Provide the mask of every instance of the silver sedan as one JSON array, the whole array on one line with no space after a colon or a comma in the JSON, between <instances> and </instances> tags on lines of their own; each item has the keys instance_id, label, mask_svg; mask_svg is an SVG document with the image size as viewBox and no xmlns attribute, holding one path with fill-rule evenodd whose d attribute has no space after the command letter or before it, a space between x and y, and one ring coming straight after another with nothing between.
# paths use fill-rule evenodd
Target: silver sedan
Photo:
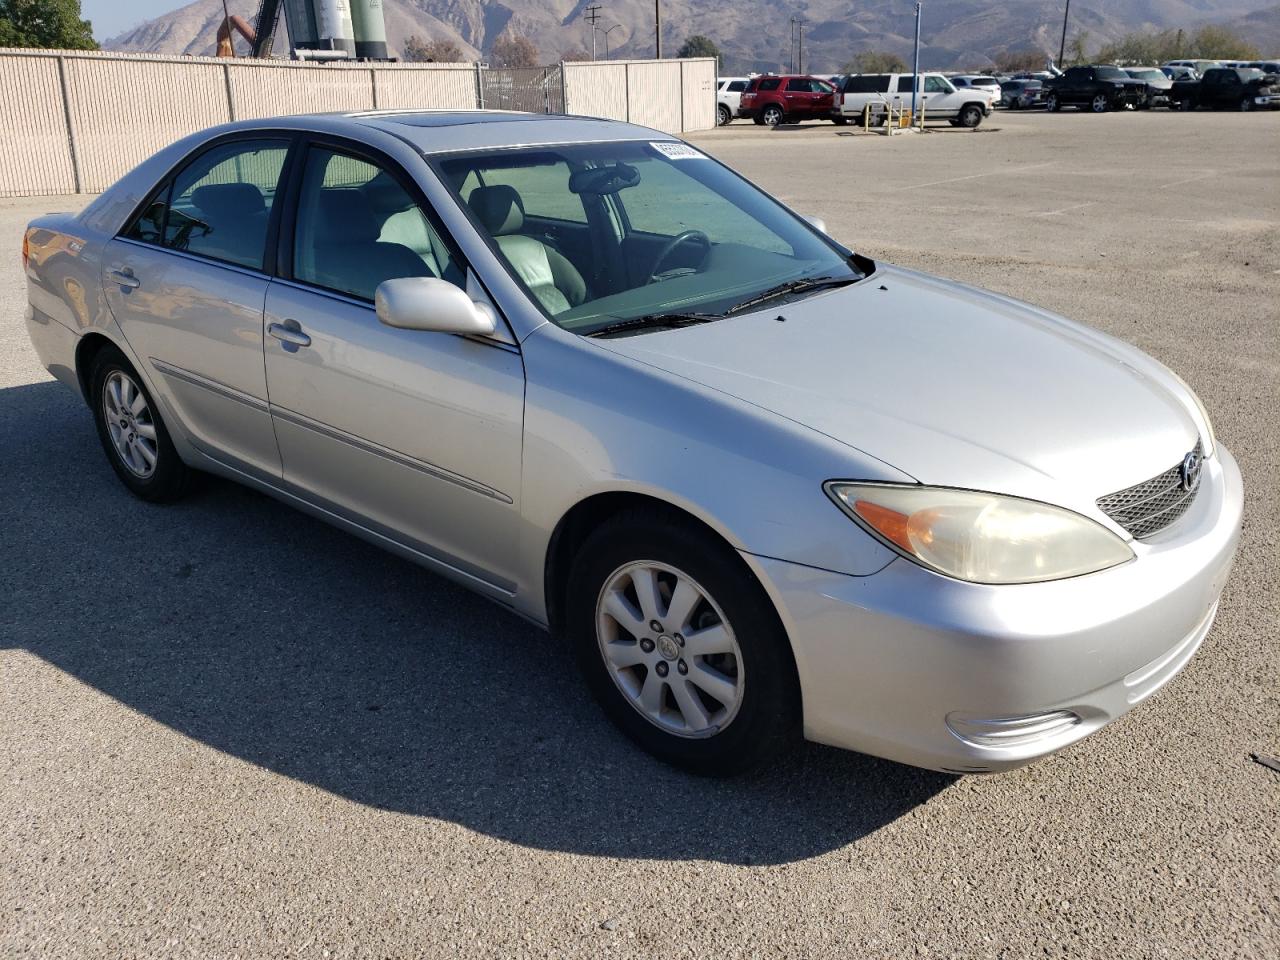
<instances>
[{"instance_id":1,"label":"silver sedan","mask_svg":"<svg viewBox=\"0 0 1280 960\"><path fill-rule=\"evenodd\" d=\"M464 584L566 638L606 713L634 740L663 759L701 772L731 773L772 756L800 737L952 772L989 772L1015 767L1077 741L1147 698L1185 666L1209 631L1238 542L1243 493L1239 471L1193 392L1170 371L1131 346L1027 304L865 258L689 144L646 128L603 120L482 112L388 112L248 121L191 135L149 159L78 214L33 221L24 242L29 334L45 366L89 402L109 464L127 488L150 502L178 498L198 470L250 485Z\"/></svg>"}]
</instances>

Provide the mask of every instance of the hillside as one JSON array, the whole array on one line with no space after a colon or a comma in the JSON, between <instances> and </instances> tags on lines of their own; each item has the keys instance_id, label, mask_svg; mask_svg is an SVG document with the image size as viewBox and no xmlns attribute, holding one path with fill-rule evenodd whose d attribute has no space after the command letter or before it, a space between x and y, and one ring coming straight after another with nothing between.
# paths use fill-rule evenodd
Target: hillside
<instances>
[{"instance_id":1,"label":"hillside","mask_svg":"<svg viewBox=\"0 0 1280 960\"><path fill-rule=\"evenodd\" d=\"M847 0L810 0L786 6L765 0L663 0L664 53L672 55L686 36L699 32L713 38L725 53L724 72L788 68L791 17L797 13L805 19L805 67L814 72L832 71L861 49L881 49L907 56L912 44L914 3L909 0L872 0L851 5ZM576 48L591 49L591 30L582 17L588 0L384 0L390 47L398 54L409 35L455 40L468 56L482 56L505 30L528 34L548 63ZM922 33L922 64L934 68L983 65L998 52L1033 48L1056 52L1061 28L1061 0L949 0L926 5ZM1085 31L1092 49L1131 30L1230 21L1268 47L1274 43L1264 35L1280 31L1280 8L1261 11L1245 0L1077 0L1072 5L1071 33ZM195 54L211 54L223 0L199 0L105 42L107 49ZM621 25L609 35L614 56L650 57L655 49L652 0L615 0L604 8L601 26ZM256 0L230 0L231 12L255 18Z\"/></svg>"}]
</instances>

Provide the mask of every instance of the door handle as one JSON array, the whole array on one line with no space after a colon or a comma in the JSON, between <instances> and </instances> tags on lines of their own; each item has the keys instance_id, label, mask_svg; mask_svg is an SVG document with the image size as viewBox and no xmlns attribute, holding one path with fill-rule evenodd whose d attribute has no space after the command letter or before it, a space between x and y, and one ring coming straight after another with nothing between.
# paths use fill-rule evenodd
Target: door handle
<instances>
[{"instance_id":1,"label":"door handle","mask_svg":"<svg viewBox=\"0 0 1280 960\"><path fill-rule=\"evenodd\" d=\"M268 334L281 342L286 350L295 350L300 347L310 346L311 338L302 331L297 321L290 319L280 323L272 323L268 325L267 330Z\"/></svg>"},{"instance_id":2,"label":"door handle","mask_svg":"<svg viewBox=\"0 0 1280 960\"><path fill-rule=\"evenodd\" d=\"M131 268L126 267L119 270L111 270L108 274L112 282L127 290L135 289L140 286L141 282L133 273Z\"/></svg>"}]
</instances>

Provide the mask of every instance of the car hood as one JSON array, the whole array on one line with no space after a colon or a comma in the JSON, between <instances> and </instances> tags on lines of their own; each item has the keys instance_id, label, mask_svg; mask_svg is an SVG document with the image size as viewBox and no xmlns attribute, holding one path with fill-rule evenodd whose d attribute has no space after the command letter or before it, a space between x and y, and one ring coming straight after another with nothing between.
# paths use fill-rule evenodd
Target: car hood
<instances>
[{"instance_id":1,"label":"car hood","mask_svg":"<svg viewBox=\"0 0 1280 960\"><path fill-rule=\"evenodd\" d=\"M1096 498L1145 480L1177 464L1198 439L1193 400L1166 369L1127 344L1024 303L902 269L883 266L861 283L709 324L627 337L595 340L604 348L719 391L825 434L891 465L923 483L1007 493L1092 510Z\"/></svg>"}]
</instances>

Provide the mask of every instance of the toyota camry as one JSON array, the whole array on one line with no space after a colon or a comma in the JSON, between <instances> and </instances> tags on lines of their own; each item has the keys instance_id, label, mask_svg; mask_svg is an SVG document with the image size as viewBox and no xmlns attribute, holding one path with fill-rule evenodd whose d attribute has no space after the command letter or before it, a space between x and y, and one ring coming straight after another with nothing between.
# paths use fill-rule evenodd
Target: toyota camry
<instances>
[{"instance_id":1,"label":"toyota camry","mask_svg":"<svg viewBox=\"0 0 1280 960\"><path fill-rule=\"evenodd\" d=\"M35 220L24 238L29 334L46 368L87 400L109 465L128 490L153 503L181 497L195 472L214 473L253 487L470 587L564 638L603 709L634 742L669 762L704 773L733 773L773 756L800 737L944 771L990 772L1013 768L1079 740L1151 696L1189 661L1210 629L1238 541L1243 493L1239 470L1193 391L1171 371L1128 344L1025 303L867 258L690 144L651 129L607 120L494 112L417 111L304 116L235 123L190 136L153 155L80 212Z\"/></svg>"}]
</instances>

